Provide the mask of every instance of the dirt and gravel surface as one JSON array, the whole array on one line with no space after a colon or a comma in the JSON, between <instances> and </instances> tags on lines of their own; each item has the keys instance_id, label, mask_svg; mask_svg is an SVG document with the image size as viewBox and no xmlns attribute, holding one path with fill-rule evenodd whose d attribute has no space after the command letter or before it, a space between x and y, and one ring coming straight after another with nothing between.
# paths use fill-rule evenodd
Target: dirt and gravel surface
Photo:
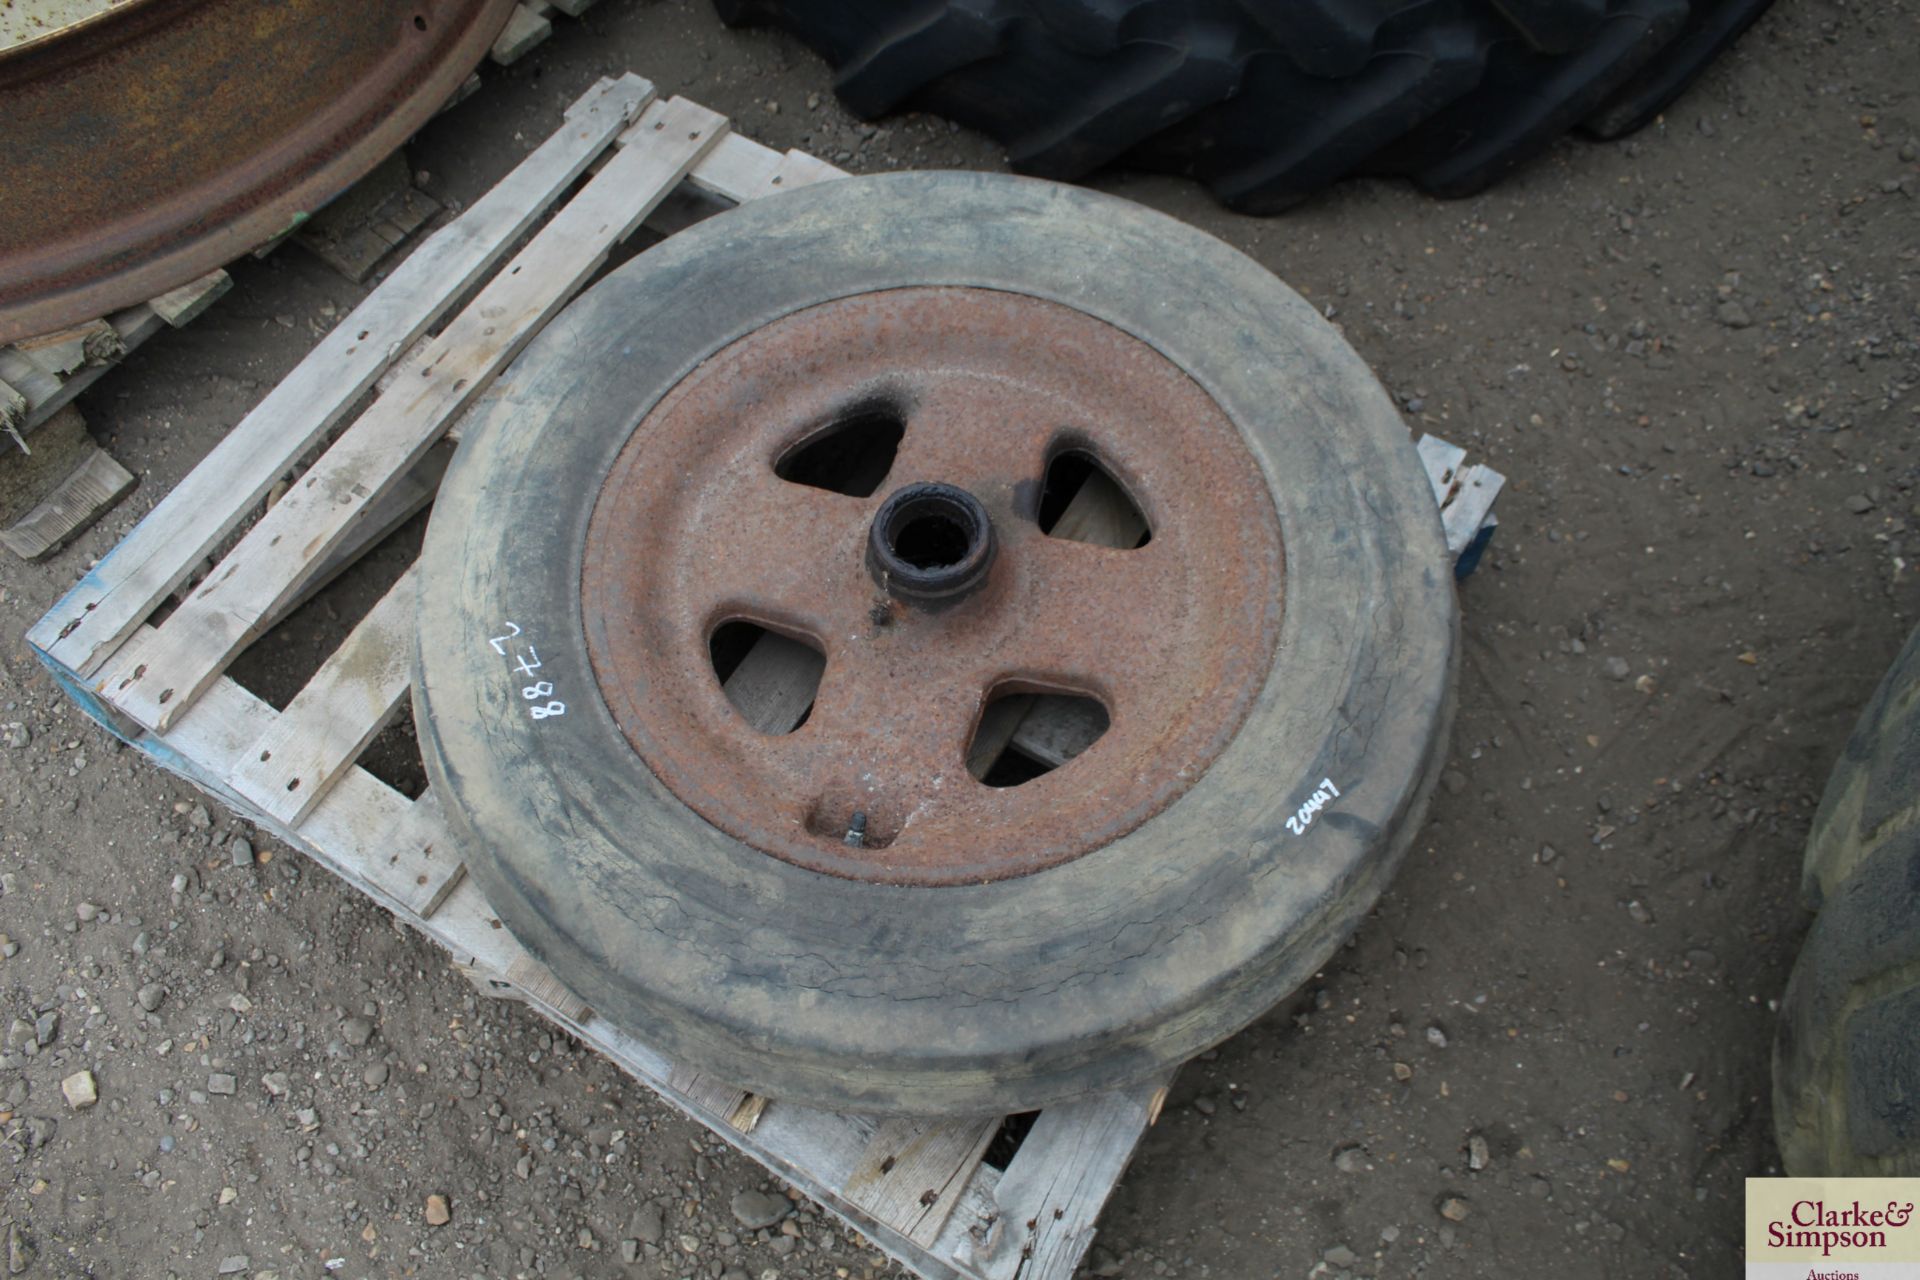
<instances>
[{"instance_id":1,"label":"dirt and gravel surface","mask_svg":"<svg viewBox=\"0 0 1920 1280\"><path fill-rule=\"evenodd\" d=\"M1854 715L1920 613L1913 566L1920 515L1920 119L1910 57L1920 25L1914 4L1785 0L1658 125L1624 146L1568 144L1491 194L1452 204L1364 180L1272 221L1228 215L1179 180L1110 178L1101 185L1220 233L1277 272L1342 325L1419 430L1452 438L1511 476L1492 554L1463 591L1465 643L1454 750L1427 827L1382 906L1312 986L1184 1073L1107 1213L1089 1267L1097 1276L1723 1276L1738 1267L1743 1177L1776 1169L1767 1098L1773 1008L1804 926L1795 874L1812 807ZM235 290L193 326L153 341L81 401L95 434L143 479L132 500L47 565L0 567L0 1063L6 1268L27 1275L870 1277L896 1271L871 1248L519 1007L480 999L431 946L106 735L69 707L19 637L362 293L296 247L235 267ZM722 30L706 4L607 0L424 132L409 154L441 201L469 202L539 139L594 76L631 68L734 117L745 132L862 170L999 164L984 142L924 118L863 125L836 109L823 66L788 39ZM264 640L239 673L269 698L285 699L365 586L347 582ZM404 778L411 767L397 736L382 767ZM371 578L392 577L406 551L376 555Z\"/></svg>"}]
</instances>

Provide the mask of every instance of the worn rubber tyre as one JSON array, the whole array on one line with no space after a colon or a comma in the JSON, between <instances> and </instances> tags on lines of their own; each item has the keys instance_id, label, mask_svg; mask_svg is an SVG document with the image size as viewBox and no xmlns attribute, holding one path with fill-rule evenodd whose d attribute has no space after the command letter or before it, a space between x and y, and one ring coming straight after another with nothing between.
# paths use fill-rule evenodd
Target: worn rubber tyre
<instances>
[{"instance_id":1,"label":"worn rubber tyre","mask_svg":"<svg viewBox=\"0 0 1920 1280\"><path fill-rule=\"evenodd\" d=\"M1349 173L1403 173L1436 195L1459 196L1481 190L1579 124L1600 137L1617 137L1652 120L1705 65L1764 12L1770 0L914 0L715 0L727 23L777 26L798 36L831 63L841 100L864 117L910 108L944 115L1001 141L1018 171L1070 181L1110 163L1188 174L1204 183L1227 205L1251 213L1275 212Z\"/></svg>"},{"instance_id":2,"label":"worn rubber tyre","mask_svg":"<svg viewBox=\"0 0 1920 1280\"><path fill-rule=\"evenodd\" d=\"M1311 975L1374 904L1416 830L1441 759L1452 705L1456 620L1449 564L1431 494L1398 414L1362 361L1312 307L1240 253L1192 228L1127 202L1058 184L992 175L918 173L835 181L757 201L676 235L604 279L556 318L488 393L438 496L422 559L415 709L427 769L476 879L514 935L598 1012L679 1060L767 1096L872 1112L1007 1113L1147 1077L1231 1035ZM921 286L956 286L1049 301L1100 321L1171 361L1221 409L1247 445L1285 544L1275 662L1257 682L1241 729L1179 798L1113 842L1062 864L996 881L935 887L861 883L775 859L711 826L645 767L594 681L581 583L594 494L648 411L732 343L829 301ZM489 641L511 621L534 644L566 713L530 720L517 676ZM1323 777L1337 780L1341 797L1298 836L1286 824Z\"/></svg>"},{"instance_id":3,"label":"worn rubber tyre","mask_svg":"<svg viewBox=\"0 0 1920 1280\"><path fill-rule=\"evenodd\" d=\"M1809 839L1803 881L1806 897L1820 911L1795 966L1781 1009L1774 1058L1775 1132L1787 1171L1800 1176L1911 1176L1920 1173L1920 631L1915 632L1870 701L1829 780Z\"/></svg>"}]
</instances>

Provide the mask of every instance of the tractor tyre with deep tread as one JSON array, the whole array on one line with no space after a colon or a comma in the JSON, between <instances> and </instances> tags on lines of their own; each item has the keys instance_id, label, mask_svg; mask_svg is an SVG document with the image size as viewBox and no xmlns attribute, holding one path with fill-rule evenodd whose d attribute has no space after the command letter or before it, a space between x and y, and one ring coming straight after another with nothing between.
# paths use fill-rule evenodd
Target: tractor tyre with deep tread
<instances>
[{"instance_id":1,"label":"tractor tyre with deep tread","mask_svg":"<svg viewBox=\"0 0 1920 1280\"><path fill-rule=\"evenodd\" d=\"M1401 174L1435 195L1477 193L1575 128L1609 139L1648 124L1719 53L1762 14L1771 0L912 0L715 0L728 24L777 26L799 37L834 66L836 91L851 110L869 119L897 109L927 110L988 134L1006 146L1016 171L1073 181L1109 163L1186 174L1205 184L1228 206L1250 213L1274 213L1350 173Z\"/></svg>"}]
</instances>

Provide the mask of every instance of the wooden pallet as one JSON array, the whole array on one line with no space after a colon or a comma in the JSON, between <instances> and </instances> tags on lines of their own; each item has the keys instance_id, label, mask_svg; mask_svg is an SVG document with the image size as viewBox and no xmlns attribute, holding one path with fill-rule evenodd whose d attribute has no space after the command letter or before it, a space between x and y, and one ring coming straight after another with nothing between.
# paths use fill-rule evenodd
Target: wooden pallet
<instances>
[{"instance_id":1,"label":"wooden pallet","mask_svg":"<svg viewBox=\"0 0 1920 1280\"><path fill-rule=\"evenodd\" d=\"M608 1056L682 1110L828 1209L922 1277L1064 1280L1092 1241L1095 1220L1165 1094L1164 1080L1044 1109L1003 1169L982 1159L1004 1117L940 1121L841 1114L756 1097L667 1061L639 1036L596 1017L506 933L462 865L432 792L411 800L355 764L363 748L407 699L412 628L411 571L360 621L302 691L280 713L223 674L231 661L322 582L430 498L445 460L441 442L500 370L644 220L670 232L709 208L843 175L801 152L780 153L730 133L726 119L683 99L656 100L652 86L633 75L601 82L569 109L562 127L491 191L407 256L140 524L28 633L29 642L82 708L149 757L318 862L447 949L461 969L488 993L513 996ZM373 391L371 402L263 514L266 493ZM233 545L158 625L150 621L220 545Z\"/></svg>"},{"instance_id":2,"label":"wooden pallet","mask_svg":"<svg viewBox=\"0 0 1920 1280\"><path fill-rule=\"evenodd\" d=\"M31 449L25 439L127 354L163 328L183 326L199 315L232 285L225 271L218 270L153 299L83 324L0 347L0 430L22 450Z\"/></svg>"},{"instance_id":3,"label":"wooden pallet","mask_svg":"<svg viewBox=\"0 0 1920 1280\"><path fill-rule=\"evenodd\" d=\"M523 0L515 6L488 56L498 65L509 65L546 40L552 33L552 20L555 12L578 18L598 0Z\"/></svg>"}]
</instances>

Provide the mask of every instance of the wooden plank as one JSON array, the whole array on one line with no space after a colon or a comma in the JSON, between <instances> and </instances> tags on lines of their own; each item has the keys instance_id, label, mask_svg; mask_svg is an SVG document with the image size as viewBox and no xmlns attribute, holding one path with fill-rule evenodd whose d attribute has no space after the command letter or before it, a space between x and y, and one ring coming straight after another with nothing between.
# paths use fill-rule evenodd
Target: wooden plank
<instances>
[{"instance_id":1,"label":"wooden plank","mask_svg":"<svg viewBox=\"0 0 1920 1280\"><path fill-rule=\"evenodd\" d=\"M13 346L40 368L61 379L84 367L114 363L126 353L126 346L113 326L104 319L96 319L51 333L20 340Z\"/></svg>"},{"instance_id":2,"label":"wooden plank","mask_svg":"<svg viewBox=\"0 0 1920 1280\"><path fill-rule=\"evenodd\" d=\"M482 276L620 132L653 92L648 82L632 76L602 81L570 108L566 124L469 209L421 245L244 418L108 558L88 574L28 635L31 643L80 675L92 675L162 600L175 590L279 478L331 428L383 370ZM165 323L147 307L154 324Z\"/></svg>"},{"instance_id":3,"label":"wooden plank","mask_svg":"<svg viewBox=\"0 0 1920 1280\"><path fill-rule=\"evenodd\" d=\"M752 646L722 686L730 702L751 725L762 733L779 735L793 731L812 705L827 660L812 647L776 633L766 632Z\"/></svg>"},{"instance_id":4,"label":"wooden plank","mask_svg":"<svg viewBox=\"0 0 1920 1280\"><path fill-rule=\"evenodd\" d=\"M405 153L398 151L304 222L295 237L299 244L354 283L363 282L381 262L440 211L440 203L414 186Z\"/></svg>"},{"instance_id":5,"label":"wooden plank","mask_svg":"<svg viewBox=\"0 0 1920 1280\"><path fill-rule=\"evenodd\" d=\"M64 382L61 376L44 368L15 346L0 347L0 378L16 389L27 401L30 412L37 411L61 392Z\"/></svg>"},{"instance_id":6,"label":"wooden plank","mask_svg":"<svg viewBox=\"0 0 1920 1280\"><path fill-rule=\"evenodd\" d=\"M848 172L818 157L799 150L789 150L784 156L779 170L773 179L773 187L789 190L816 182L849 176Z\"/></svg>"},{"instance_id":7,"label":"wooden plank","mask_svg":"<svg viewBox=\"0 0 1920 1280\"><path fill-rule=\"evenodd\" d=\"M401 481L408 470L575 291L726 128L725 118L682 98L651 106L635 126L648 142L631 144L551 220L505 270L492 280L424 351L417 380L408 378L373 403L166 621L137 673L120 669L108 697L119 710L151 729L165 730L219 674L345 536L358 515Z\"/></svg>"},{"instance_id":8,"label":"wooden plank","mask_svg":"<svg viewBox=\"0 0 1920 1280\"><path fill-rule=\"evenodd\" d=\"M0 348L0 379L24 379L24 385L15 383L28 401L29 410L20 429L23 433L37 430L114 366L110 364L87 366L62 379L49 374L13 348ZM149 304L143 303L107 317L125 349L131 351L166 326Z\"/></svg>"},{"instance_id":9,"label":"wooden plank","mask_svg":"<svg viewBox=\"0 0 1920 1280\"><path fill-rule=\"evenodd\" d=\"M464 879L465 868L443 814L437 795L430 789L409 804L403 816L387 839L384 865L380 873L403 908L424 919L432 916ZM308 822L319 816L310 814Z\"/></svg>"},{"instance_id":10,"label":"wooden plank","mask_svg":"<svg viewBox=\"0 0 1920 1280\"><path fill-rule=\"evenodd\" d=\"M974 778L983 778L1004 753L1036 701L1032 695L1016 694L991 701L983 710L968 751L967 768Z\"/></svg>"},{"instance_id":11,"label":"wooden plank","mask_svg":"<svg viewBox=\"0 0 1920 1280\"><path fill-rule=\"evenodd\" d=\"M771 1100L765 1096L749 1093L728 1118L729 1126L741 1133L751 1133L757 1127Z\"/></svg>"},{"instance_id":12,"label":"wooden plank","mask_svg":"<svg viewBox=\"0 0 1920 1280\"><path fill-rule=\"evenodd\" d=\"M550 970L524 950L509 967L505 975L506 981L529 997L552 1007L573 1023L585 1023L592 1015L589 1007L560 982Z\"/></svg>"},{"instance_id":13,"label":"wooden plank","mask_svg":"<svg viewBox=\"0 0 1920 1280\"><path fill-rule=\"evenodd\" d=\"M1030 758L1053 768L1058 768L1091 746L1109 727L1107 714L1098 705L1084 698L1055 695L1037 695L1027 699L1027 708L1008 743Z\"/></svg>"},{"instance_id":14,"label":"wooden plank","mask_svg":"<svg viewBox=\"0 0 1920 1280\"><path fill-rule=\"evenodd\" d=\"M231 277L221 268L206 275L151 299L148 304L169 327L179 328L194 320L233 287Z\"/></svg>"},{"instance_id":15,"label":"wooden plank","mask_svg":"<svg viewBox=\"0 0 1920 1280\"><path fill-rule=\"evenodd\" d=\"M284 824L297 825L394 715L410 686L417 573L416 565L403 574L258 739L243 754L229 781L237 792Z\"/></svg>"},{"instance_id":16,"label":"wooden plank","mask_svg":"<svg viewBox=\"0 0 1920 1280\"><path fill-rule=\"evenodd\" d=\"M431 503L455 449L445 440L431 448L400 481L362 516L290 600L278 606L263 619L263 630L273 627L321 590L373 546L379 543Z\"/></svg>"},{"instance_id":17,"label":"wooden plank","mask_svg":"<svg viewBox=\"0 0 1920 1280\"><path fill-rule=\"evenodd\" d=\"M331 850L322 863L362 892L410 921L426 919L465 882L461 862L431 791L414 802L357 766L349 770L297 828L285 825L251 804L225 782L245 750L267 730L277 714L272 707L231 680L222 677L169 734L139 736L133 744L164 767L186 777L217 800L294 848ZM132 661L158 637L153 628L141 627L123 648Z\"/></svg>"},{"instance_id":18,"label":"wooden plank","mask_svg":"<svg viewBox=\"0 0 1920 1280\"><path fill-rule=\"evenodd\" d=\"M676 232L739 203L830 178L847 176L845 171L801 152L780 153L749 139L731 133L689 176L688 180L647 220L647 228L666 236Z\"/></svg>"},{"instance_id":19,"label":"wooden plank","mask_svg":"<svg viewBox=\"0 0 1920 1280\"><path fill-rule=\"evenodd\" d=\"M1095 1222L1148 1125L1153 1098L1165 1082L1155 1081L1043 1109L994 1191L997 1212L979 1233L969 1233L957 1259L987 1280L1069 1276L1092 1241Z\"/></svg>"},{"instance_id":20,"label":"wooden plank","mask_svg":"<svg viewBox=\"0 0 1920 1280\"><path fill-rule=\"evenodd\" d=\"M748 1091L688 1067L674 1066L663 1081L665 1087L678 1094L685 1104L705 1113L710 1117L725 1122L736 1112L749 1096Z\"/></svg>"},{"instance_id":21,"label":"wooden plank","mask_svg":"<svg viewBox=\"0 0 1920 1280\"><path fill-rule=\"evenodd\" d=\"M924 1248L934 1244L1001 1123L1001 1117L950 1120L898 1117L885 1120L871 1139L859 1165L847 1182L845 1192L850 1203Z\"/></svg>"},{"instance_id":22,"label":"wooden plank","mask_svg":"<svg viewBox=\"0 0 1920 1280\"><path fill-rule=\"evenodd\" d=\"M24 559L37 560L51 555L99 519L137 484L135 477L99 446L90 446L82 463L43 500L11 527L0 531L0 544Z\"/></svg>"},{"instance_id":23,"label":"wooden plank","mask_svg":"<svg viewBox=\"0 0 1920 1280\"><path fill-rule=\"evenodd\" d=\"M1491 509L1505 481L1503 474L1483 465L1473 465L1463 469L1457 474L1454 494L1442 510L1442 522L1449 554L1456 557L1462 554L1478 535L1483 525L1490 519Z\"/></svg>"},{"instance_id":24,"label":"wooden plank","mask_svg":"<svg viewBox=\"0 0 1920 1280\"><path fill-rule=\"evenodd\" d=\"M721 145L716 147L689 176L688 185L737 204L765 194L774 189L773 179L778 173L783 156L780 152L742 135L733 134Z\"/></svg>"},{"instance_id":25,"label":"wooden plank","mask_svg":"<svg viewBox=\"0 0 1920 1280\"><path fill-rule=\"evenodd\" d=\"M504 27L491 48L489 56L496 63L504 66L510 64L551 36L552 28L550 20L524 3L516 5L510 14Z\"/></svg>"},{"instance_id":26,"label":"wooden plank","mask_svg":"<svg viewBox=\"0 0 1920 1280\"><path fill-rule=\"evenodd\" d=\"M0 429L5 429L24 452L27 448L21 435L25 428L27 417L30 411L30 405L26 397L8 382L0 379Z\"/></svg>"},{"instance_id":27,"label":"wooden plank","mask_svg":"<svg viewBox=\"0 0 1920 1280\"><path fill-rule=\"evenodd\" d=\"M1464 449L1436 436L1424 435L1417 441L1416 448L1433 490L1436 505L1444 507L1452 490L1455 475L1467 455Z\"/></svg>"}]
</instances>

